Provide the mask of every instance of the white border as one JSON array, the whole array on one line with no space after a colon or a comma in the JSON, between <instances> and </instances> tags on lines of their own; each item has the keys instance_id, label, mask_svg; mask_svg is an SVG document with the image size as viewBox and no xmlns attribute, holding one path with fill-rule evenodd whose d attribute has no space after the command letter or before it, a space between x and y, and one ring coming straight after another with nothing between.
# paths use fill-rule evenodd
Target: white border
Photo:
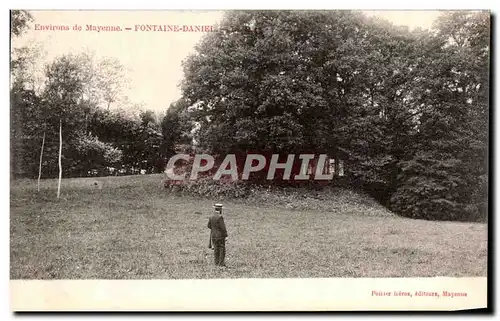
<instances>
[{"instance_id":1,"label":"white border","mask_svg":"<svg viewBox=\"0 0 500 321\"><path fill-rule=\"evenodd\" d=\"M154 0L130 1L122 1L118 2L110 0L91 0L79 3L64 1L60 0L56 1L52 0L42 2L31 0L22 0L18 1L3 2L9 4L8 8L19 9L121 9L163 9L167 10L184 9L195 10L214 9L366 9L389 10L425 10L448 9L487 9L495 7L495 0L479 0L471 1L457 0L452 2L448 1L422 0L412 2L392 1L383 0L379 1L358 0L327 2L319 0L301 1L289 1L285 2L277 1L257 0L245 2L238 2L218 0L209 1L193 0L185 0L178 2L169 2Z\"/></svg>"},{"instance_id":2,"label":"white border","mask_svg":"<svg viewBox=\"0 0 500 321\"><path fill-rule=\"evenodd\" d=\"M184 280L133 280L124 282L119 280L11 280L12 309L18 311L49 311L53 310L66 311L82 310L87 311L125 310L134 311L222 311L226 312L245 311L319 311L383 311L389 309L401 311L409 310L416 311L428 310L447 311L481 308L486 307L486 295L487 281L486 277L470 278L436 277L438 278L336 278L288 279L222 279ZM421 291L429 293L434 291L438 296L416 296ZM443 291L459 294L454 297L446 296ZM412 296L401 296L400 291Z\"/></svg>"}]
</instances>

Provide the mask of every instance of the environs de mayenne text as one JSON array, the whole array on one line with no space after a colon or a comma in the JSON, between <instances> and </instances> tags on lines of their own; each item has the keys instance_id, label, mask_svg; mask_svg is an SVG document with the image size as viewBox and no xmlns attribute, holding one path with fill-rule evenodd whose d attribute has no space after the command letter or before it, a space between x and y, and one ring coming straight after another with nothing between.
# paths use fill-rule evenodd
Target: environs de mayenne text
<instances>
[{"instance_id":1,"label":"environs de mayenne text","mask_svg":"<svg viewBox=\"0 0 500 321\"><path fill-rule=\"evenodd\" d=\"M35 30L40 31L80 31L103 32L131 31L142 32L213 32L217 31L217 27L212 25L168 25L146 24L136 24L132 27L128 26L127 27L115 26L95 25L87 24L82 26L77 24L72 26L68 25L54 25L50 24L46 25L39 24L35 24Z\"/></svg>"}]
</instances>

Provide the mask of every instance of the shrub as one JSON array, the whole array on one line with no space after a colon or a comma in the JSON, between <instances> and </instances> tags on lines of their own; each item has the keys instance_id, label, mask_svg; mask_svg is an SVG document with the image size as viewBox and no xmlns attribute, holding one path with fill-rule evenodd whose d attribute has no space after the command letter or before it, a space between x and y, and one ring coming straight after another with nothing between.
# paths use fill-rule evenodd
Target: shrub
<instances>
[{"instance_id":1,"label":"shrub","mask_svg":"<svg viewBox=\"0 0 500 321\"><path fill-rule=\"evenodd\" d=\"M239 198L247 197L249 193L249 186L245 182L237 181L236 182L220 180L214 180L210 177L206 177L204 178L200 178L196 180L186 180L181 183L167 180L165 183L165 187L174 192L183 195L192 195L206 197L216 197Z\"/></svg>"}]
</instances>

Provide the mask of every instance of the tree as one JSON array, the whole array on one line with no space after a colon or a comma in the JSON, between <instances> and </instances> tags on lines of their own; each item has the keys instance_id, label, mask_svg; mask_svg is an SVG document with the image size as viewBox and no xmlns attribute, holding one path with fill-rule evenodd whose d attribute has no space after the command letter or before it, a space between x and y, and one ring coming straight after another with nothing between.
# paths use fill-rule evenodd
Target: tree
<instances>
[{"instance_id":1,"label":"tree","mask_svg":"<svg viewBox=\"0 0 500 321\"><path fill-rule=\"evenodd\" d=\"M40 181L42 172L42 168L43 154L45 143L45 130L43 133L41 149L40 153L39 166L39 173L37 183L37 190L39 193L40 189Z\"/></svg>"},{"instance_id":2,"label":"tree","mask_svg":"<svg viewBox=\"0 0 500 321\"><path fill-rule=\"evenodd\" d=\"M412 94L412 80L415 74L419 39L417 35L409 32L406 28L398 28L383 20L372 18L359 18L356 23L349 23L350 32L344 35L345 41L330 45L324 40L327 59L324 65L328 71L322 80L327 99L332 107L330 117L324 117L325 128L330 128L329 133L325 130L323 135L328 137L328 144L333 153L345 159L351 183L366 190L385 204L396 186L397 162L411 153L411 135L414 124L410 114L413 106L409 98Z\"/></svg>"},{"instance_id":3,"label":"tree","mask_svg":"<svg viewBox=\"0 0 500 321\"><path fill-rule=\"evenodd\" d=\"M361 13L345 11L323 12L253 11L228 13L221 24L221 33L207 35L197 48L197 53L186 60L183 93L188 104L194 109L193 120L200 126L195 136L201 147L213 153L264 151L285 153L298 152L328 153L334 157L348 157L352 176L364 186L375 183L380 186L391 185L394 175L391 169L398 160L394 155L406 144L411 122L406 120L396 131L390 126L401 119L408 118L410 106L399 107L404 96L410 95L406 80L410 78L409 72L411 51L416 45L416 37L407 30L397 28L385 22L366 18Z\"/></svg>"},{"instance_id":4,"label":"tree","mask_svg":"<svg viewBox=\"0 0 500 321\"><path fill-rule=\"evenodd\" d=\"M406 216L430 219L457 220L475 220L484 219L486 215L487 157L488 102L489 54L489 18L487 13L454 12L443 15L436 24L436 35L431 43L423 43L428 49L426 67L423 71L419 88L418 104L423 107L418 112L418 132L414 137L414 142L417 146L417 151L412 158L401 162L400 186L391 199L393 209Z\"/></svg>"},{"instance_id":5,"label":"tree","mask_svg":"<svg viewBox=\"0 0 500 321\"><path fill-rule=\"evenodd\" d=\"M94 114L88 129L101 141L109 144L119 149L122 153L121 163L122 167L132 173L139 169L145 169L149 171L160 172L164 170L164 150L161 148L163 139L159 123L155 115L152 111L141 111L136 114L126 110L118 109L110 110L104 109L100 109Z\"/></svg>"},{"instance_id":6,"label":"tree","mask_svg":"<svg viewBox=\"0 0 500 321\"><path fill-rule=\"evenodd\" d=\"M120 99L126 79L124 75L124 67L116 59L104 57L99 59L94 52L85 51L73 57L76 61L82 78L83 89L81 93L82 107L84 113L85 127L88 128L90 120L95 112L100 108L109 109L112 103L116 102Z\"/></svg>"},{"instance_id":7,"label":"tree","mask_svg":"<svg viewBox=\"0 0 500 321\"><path fill-rule=\"evenodd\" d=\"M227 13L221 23L221 32L207 35L184 64L185 76L182 89L191 120L195 124L194 137L201 149L214 154L246 152L298 153L302 152L325 153L345 159L350 182L370 192L401 215L431 219L473 219L480 216L478 206L485 203L488 99L489 17L487 13L453 12L443 15L432 31L414 30L395 26L381 19L369 18L358 12L239 11Z\"/></svg>"},{"instance_id":8,"label":"tree","mask_svg":"<svg viewBox=\"0 0 500 321\"><path fill-rule=\"evenodd\" d=\"M187 102L182 98L171 104L162 120L161 125L163 140L161 149L164 153L166 160L176 154L178 145L191 145L192 143L191 131L194 126L190 122Z\"/></svg>"},{"instance_id":9,"label":"tree","mask_svg":"<svg viewBox=\"0 0 500 321\"><path fill-rule=\"evenodd\" d=\"M88 175L91 170L97 170L101 173L104 173L107 167L117 167L121 161L123 154L121 150L115 147L110 143L103 142L96 136L82 132L79 132L72 142L68 146L68 154L72 156L68 160L68 175L83 177Z\"/></svg>"},{"instance_id":10,"label":"tree","mask_svg":"<svg viewBox=\"0 0 500 321\"><path fill-rule=\"evenodd\" d=\"M161 173L164 169L165 165L165 151L161 148L163 140L161 129L161 124L157 120L153 111L146 110L140 113L141 120L137 136L140 141L135 145L135 149L141 162L139 167L151 172Z\"/></svg>"},{"instance_id":11,"label":"tree","mask_svg":"<svg viewBox=\"0 0 500 321\"><path fill-rule=\"evenodd\" d=\"M44 80L44 73L42 62L46 54L43 44L39 42L32 42L28 45L16 48L12 48L11 53L11 89L15 86L28 90L32 90L39 96L43 90Z\"/></svg>"},{"instance_id":12,"label":"tree","mask_svg":"<svg viewBox=\"0 0 500 321\"><path fill-rule=\"evenodd\" d=\"M11 146L11 172L14 177L30 177L34 178L37 176L38 164L37 160L39 155L42 135L45 130L44 125L44 120L41 106L43 103L42 99L32 90L26 90L20 86L14 86L11 90L10 96Z\"/></svg>"},{"instance_id":13,"label":"tree","mask_svg":"<svg viewBox=\"0 0 500 321\"><path fill-rule=\"evenodd\" d=\"M40 95L43 89L43 74L41 69L40 58L44 55L43 46L37 43L19 48L14 48L11 54L11 85L12 91L28 91L33 92L36 96ZM36 106L36 113L31 115L38 122L34 125L32 119L29 123L30 128L26 131L32 131L32 129L38 129L42 128L42 138L39 162L37 189L39 192L40 181L42 173L42 164L45 141L45 121L43 115L40 111L41 106ZM27 127L28 124L23 122L14 122L11 126L18 128ZM11 110L18 108L22 108L23 104L11 104ZM41 104L40 100L37 104ZM25 117L24 121L28 121Z\"/></svg>"},{"instance_id":14,"label":"tree","mask_svg":"<svg viewBox=\"0 0 500 321\"><path fill-rule=\"evenodd\" d=\"M79 66L72 55L66 55L56 59L53 63L46 67L46 89L44 93L45 98L48 102L48 111L54 116L50 119L52 122L52 126L59 129L59 148L58 159L59 175L57 197L60 198L60 189L63 169L62 164L62 155L63 137L69 140L81 124L82 117L80 106L83 89L83 80L82 76L79 72ZM63 135L63 122L64 124L67 135ZM57 126L54 122L59 122Z\"/></svg>"},{"instance_id":15,"label":"tree","mask_svg":"<svg viewBox=\"0 0 500 321\"><path fill-rule=\"evenodd\" d=\"M314 138L314 126L308 126L315 121L307 112L317 109L324 109L326 104L320 93L321 89L318 83L310 76L313 68L306 54L307 46L307 33L294 32L296 25L314 24L314 20L322 14L296 12L252 11L254 12L232 12L227 14L221 25L222 32L208 35L197 49L197 54L190 57L185 63L185 80L183 86L184 98L196 111L192 114L199 127L195 137L201 148L209 150L214 153L243 152L248 150L275 151L297 150L303 148L315 149L317 144Z\"/></svg>"},{"instance_id":16,"label":"tree","mask_svg":"<svg viewBox=\"0 0 500 321\"><path fill-rule=\"evenodd\" d=\"M24 10L11 10L10 13L10 22L11 26L10 30L11 36L15 36L17 37L23 34L23 32L27 29L30 22L34 20L32 16L28 11Z\"/></svg>"},{"instance_id":17,"label":"tree","mask_svg":"<svg viewBox=\"0 0 500 321\"><path fill-rule=\"evenodd\" d=\"M31 176L32 172L30 157L30 151L36 150L31 143L43 132L40 154L38 172L38 181L37 186L38 192L42 169L42 162L44 150L45 136L45 122L41 108L42 102L39 96L41 87L40 72L38 61L43 53L43 48L40 44L36 45L32 45L19 48L11 48L11 143L11 166L14 176L21 174ZM30 13L24 10L11 10L11 34L12 38L21 36L24 31L29 28L29 24L33 19Z\"/></svg>"},{"instance_id":18,"label":"tree","mask_svg":"<svg viewBox=\"0 0 500 321\"><path fill-rule=\"evenodd\" d=\"M101 71L99 80L98 84L101 89L103 93L103 99L105 103L108 110L113 103L117 102L124 87L126 79L124 75L124 68L118 60L110 58L105 58L107 59L102 59L99 63L99 68Z\"/></svg>"},{"instance_id":19,"label":"tree","mask_svg":"<svg viewBox=\"0 0 500 321\"><path fill-rule=\"evenodd\" d=\"M124 74L124 67L117 59L108 57L98 58L94 52L87 51L78 54L75 58L78 62L83 79L84 87L82 94L85 100L96 108L101 107L109 109L112 103L117 102L121 95L126 82L126 78Z\"/></svg>"}]
</instances>

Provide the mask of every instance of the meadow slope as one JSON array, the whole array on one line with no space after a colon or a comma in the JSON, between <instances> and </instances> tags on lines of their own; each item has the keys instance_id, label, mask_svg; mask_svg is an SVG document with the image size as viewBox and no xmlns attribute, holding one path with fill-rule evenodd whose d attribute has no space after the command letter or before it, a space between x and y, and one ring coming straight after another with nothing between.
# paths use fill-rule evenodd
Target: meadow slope
<instances>
[{"instance_id":1,"label":"meadow slope","mask_svg":"<svg viewBox=\"0 0 500 321\"><path fill-rule=\"evenodd\" d=\"M487 276L487 225L483 223L435 222L402 218L394 215L366 196L344 190L311 209L307 209L302 200L291 194L289 202L281 203L271 198L241 200L203 199L168 194L162 186L162 175L67 179L63 180L61 200L56 199L57 180L43 180L40 193L36 193L36 180L17 180L11 182L10 245L10 279L82 279L257 278L291 277L421 277L444 276ZM212 203L222 201L227 207L225 219L229 234L227 249L228 270L219 270L212 265L211 252L207 247L209 232L206 226Z\"/></svg>"}]
</instances>

